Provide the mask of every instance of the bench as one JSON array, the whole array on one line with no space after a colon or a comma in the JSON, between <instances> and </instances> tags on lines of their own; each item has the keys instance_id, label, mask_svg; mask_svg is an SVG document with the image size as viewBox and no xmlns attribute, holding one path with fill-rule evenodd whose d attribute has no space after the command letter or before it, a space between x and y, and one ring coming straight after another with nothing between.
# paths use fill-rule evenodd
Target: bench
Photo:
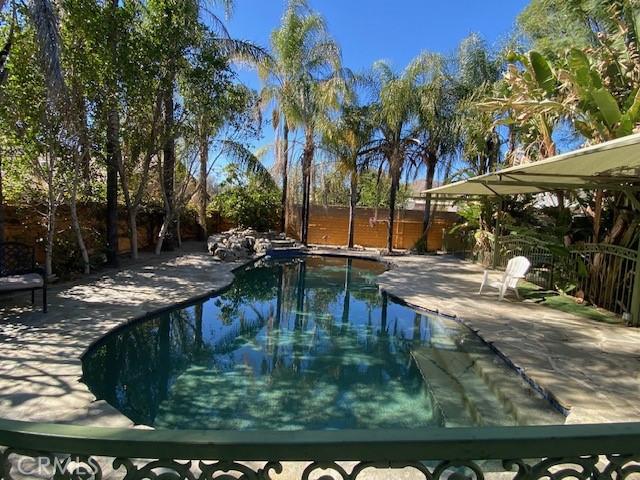
<instances>
[{"instance_id":1,"label":"bench","mask_svg":"<svg viewBox=\"0 0 640 480\"><path fill-rule=\"evenodd\" d=\"M31 296L32 304L35 303L35 290L42 290L43 294L43 312L47 313L47 282L46 275L43 269L37 267L35 260L35 248L18 242L5 242L0 244L0 294L4 293L20 291L31 291Z\"/></svg>"}]
</instances>

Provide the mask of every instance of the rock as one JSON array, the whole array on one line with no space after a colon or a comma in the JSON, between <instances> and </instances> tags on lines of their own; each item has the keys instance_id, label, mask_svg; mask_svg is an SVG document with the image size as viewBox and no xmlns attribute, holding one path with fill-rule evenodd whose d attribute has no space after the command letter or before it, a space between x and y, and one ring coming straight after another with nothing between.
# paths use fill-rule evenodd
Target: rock
<instances>
[{"instance_id":1,"label":"rock","mask_svg":"<svg viewBox=\"0 0 640 480\"><path fill-rule=\"evenodd\" d=\"M274 231L260 233L251 228L235 228L225 232L209 236L207 243L208 250L213 256L216 261L230 262L242 259L246 259L256 255L261 255L274 248L289 248L297 246L296 241L288 238L285 234Z\"/></svg>"},{"instance_id":2,"label":"rock","mask_svg":"<svg viewBox=\"0 0 640 480\"><path fill-rule=\"evenodd\" d=\"M234 252L229 249L225 247L218 247L215 252L214 256L225 262L231 262L236 260L236 256Z\"/></svg>"},{"instance_id":3,"label":"rock","mask_svg":"<svg viewBox=\"0 0 640 480\"><path fill-rule=\"evenodd\" d=\"M254 247L256 254L263 254L268 250L272 248L272 242L266 239L257 239Z\"/></svg>"},{"instance_id":4,"label":"rock","mask_svg":"<svg viewBox=\"0 0 640 480\"><path fill-rule=\"evenodd\" d=\"M224 236L222 235L213 235L208 238L207 243L208 251L213 255L218 245L224 240Z\"/></svg>"}]
</instances>

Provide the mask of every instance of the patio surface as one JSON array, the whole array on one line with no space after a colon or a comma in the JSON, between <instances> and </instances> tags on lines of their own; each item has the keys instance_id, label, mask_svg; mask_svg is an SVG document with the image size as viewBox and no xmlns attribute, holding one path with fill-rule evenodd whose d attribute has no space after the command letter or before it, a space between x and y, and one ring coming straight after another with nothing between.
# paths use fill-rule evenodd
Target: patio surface
<instances>
[{"instance_id":1,"label":"patio surface","mask_svg":"<svg viewBox=\"0 0 640 480\"><path fill-rule=\"evenodd\" d=\"M62 284L51 289L49 314L45 315L29 304L29 294L0 299L0 339L3 348L0 352L0 416L13 419L108 426L132 426L130 421L104 402L96 400L80 380L82 371L80 357L91 344L116 327L153 311L208 294L225 286L233 280L232 270L240 264L220 264L191 244L179 255L164 254L159 257L147 257L137 264L86 279L78 284ZM570 411L568 423L640 421L640 406L636 403L640 393L640 330L586 320L534 304L526 304L511 300L499 303L493 291L481 296L476 294L483 271L477 266L448 257L407 256L387 258L395 266L379 278L381 288L413 305L460 317ZM337 250L314 249L314 253L345 253ZM371 257L373 253L363 252L357 255Z\"/></svg>"}]
</instances>

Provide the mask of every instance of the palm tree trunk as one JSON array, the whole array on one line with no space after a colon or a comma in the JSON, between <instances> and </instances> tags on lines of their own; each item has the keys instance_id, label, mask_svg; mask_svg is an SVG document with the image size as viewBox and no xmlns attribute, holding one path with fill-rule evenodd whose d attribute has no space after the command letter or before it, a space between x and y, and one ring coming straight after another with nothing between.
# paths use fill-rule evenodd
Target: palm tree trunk
<instances>
[{"instance_id":1,"label":"palm tree trunk","mask_svg":"<svg viewBox=\"0 0 640 480\"><path fill-rule=\"evenodd\" d=\"M428 192L425 197L425 204L423 216L423 228L422 226L425 252L428 251L428 233L431 222L431 213L432 195ZM437 160L435 156L429 156L428 160L426 161L427 171L425 186L427 190L431 189L433 185Z\"/></svg>"},{"instance_id":2,"label":"palm tree trunk","mask_svg":"<svg viewBox=\"0 0 640 480\"><path fill-rule=\"evenodd\" d=\"M283 127L283 135L281 148L282 162L282 184L281 207L280 231L286 234L287 203L288 175L289 151L289 130L286 118L285 117Z\"/></svg>"},{"instance_id":3,"label":"palm tree trunk","mask_svg":"<svg viewBox=\"0 0 640 480\"><path fill-rule=\"evenodd\" d=\"M352 249L354 245L355 225L355 219L358 197L358 175L355 169L351 173L350 192L349 221L348 234L348 238L347 247Z\"/></svg>"},{"instance_id":4,"label":"palm tree trunk","mask_svg":"<svg viewBox=\"0 0 640 480\"><path fill-rule=\"evenodd\" d=\"M311 167L314 153L313 130L307 129L305 136L305 145L303 155L302 180L303 184L302 199L302 213L301 236L301 242L306 246L308 242L308 228L310 212L309 210L310 206Z\"/></svg>"},{"instance_id":5,"label":"palm tree trunk","mask_svg":"<svg viewBox=\"0 0 640 480\"><path fill-rule=\"evenodd\" d=\"M207 175L209 142L206 134L201 134L200 143L199 150L200 148L199 191L198 214L198 221L202 230L203 239L206 243L207 239L207 221L206 217L207 199Z\"/></svg>"},{"instance_id":6,"label":"palm tree trunk","mask_svg":"<svg viewBox=\"0 0 640 480\"><path fill-rule=\"evenodd\" d=\"M395 216L396 203L398 188L399 190L401 172L399 167L397 165L396 159L392 159L392 166L390 170L391 180L389 203L388 229L387 244L387 249L388 253L393 253L393 236Z\"/></svg>"}]
</instances>

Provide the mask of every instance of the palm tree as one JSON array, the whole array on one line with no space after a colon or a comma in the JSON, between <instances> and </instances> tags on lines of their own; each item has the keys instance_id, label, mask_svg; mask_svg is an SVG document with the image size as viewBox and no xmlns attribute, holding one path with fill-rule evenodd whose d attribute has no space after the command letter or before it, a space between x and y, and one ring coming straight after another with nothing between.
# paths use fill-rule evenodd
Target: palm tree
<instances>
[{"instance_id":1,"label":"palm tree","mask_svg":"<svg viewBox=\"0 0 640 480\"><path fill-rule=\"evenodd\" d=\"M480 100L484 100L500 77L500 62L492 57L486 44L479 36L473 34L462 41L458 49L456 61L455 91L458 99L458 114L461 127L462 155L468 166L467 173L480 175L494 170L500 157L500 148L501 142L492 113L478 111L476 105Z\"/></svg>"},{"instance_id":2,"label":"palm tree","mask_svg":"<svg viewBox=\"0 0 640 480\"><path fill-rule=\"evenodd\" d=\"M341 56L339 46L329 37L325 22L322 16L310 10L305 0L289 0L280 27L273 32L271 41L273 53L275 57L274 68L265 70L262 77L267 79L267 86L263 91L265 100L276 102L274 118L277 118L276 126L281 124L283 143L280 147L280 165L285 173L289 150L288 139L289 129L299 128L303 131L304 141L302 156L302 215L300 236L302 243L307 244L308 231L311 171L314 159L317 121L327 109L335 106L342 83L340 75L341 67ZM286 207L286 188L283 188L283 201Z\"/></svg>"},{"instance_id":3,"label":"palm tree","mask_svg":"<svg viewBox=\"0 0 640 480\"><path fill-rule=\"evenodd\" d=\"M350 180L349 224L347 246L352 249L354 245L354 233L355 215L359 194L358 181L359 175L364 165L363 156L369 147L373 135L374 127L371 117L371 108L363 106L343 104L338 118L326 117L322 123L322 147L338 164L338 169L348 175Z\"/></svg>"},{"instance_id":4,"label":"palm tree","mask_svg":"<svg viewBox=\"0 0 640 480\"><path fill-rule=\"evenodd\" d=\"M387 63L381 61L374 63L370 81L376 101L373 108L373 117L378 133L378 138L372 142L371 153L376 154L387 164L391 182L389 197L389 205L387 249L390 254L393 250L393 233L397 195L403 171L409 158L409 148L414 142L412 138L412 132L418 110L419 98L414 71L410 68L399 75L393 71Z\"/></svg>"},{"instance_id":5,"label":"palm tree","mask_svg":"<svg viewBox=\"0 0 640 480\"><path fill-rule=\"evenodd\" d=\"M418 110L415 137L417 145L416 150L420 163L426 170L425 189L430 190L433 186L434 180L437 168L442 161L453 156L459 148L459 124L456 114L456 98L452 89L451 80L447 74L445 60L440 54L423 53L413 61L409 68L420 81L418 87ZM427 194L425 204L423 219L423 235L424 249L428 249L427 240L427 234L431 221L431 194Z\"/></svg>"}]
</instances>

